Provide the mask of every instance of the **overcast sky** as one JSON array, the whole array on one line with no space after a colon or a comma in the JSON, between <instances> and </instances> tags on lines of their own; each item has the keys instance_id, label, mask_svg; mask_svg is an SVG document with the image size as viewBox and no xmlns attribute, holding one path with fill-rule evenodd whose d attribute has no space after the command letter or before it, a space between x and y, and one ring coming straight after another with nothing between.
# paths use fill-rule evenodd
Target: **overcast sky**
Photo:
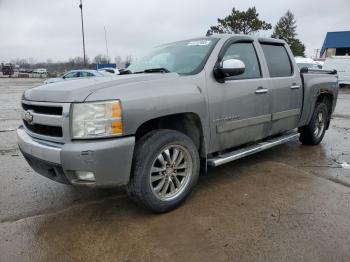
<instances>
[{"instance_id":1,"label":"overcast sky","mask_svg":"<svg viewBox=\"0 0 350 262\"><path fill-rule=\"evenodd\" d=\"M297 21L299 38L306 44L308 55L313 55L316 48L321 48L325 36L328 31L339 31L350 30L350 20L349 16L350 0L256 0L159 0L84 0L84 16L85 22L87 55L91 58L98 54L105 54L104 25L107 29L109 52L112 60L119 55L123 57L130 55L137 56L153 46L173 41L204 35L209 27L216 24L217 18L227 16L233 7L244 10L251 6L256 6L261 18L273 24L289 9L294 13ZM64 61L71 57L82 56L82 48L79 0L0 0L0 61L6 62L18 58L33 58L37 61L45 61L49 59ZM269 36L271 32L261 32L265 36Z\"/></svg>"}]
</instances>

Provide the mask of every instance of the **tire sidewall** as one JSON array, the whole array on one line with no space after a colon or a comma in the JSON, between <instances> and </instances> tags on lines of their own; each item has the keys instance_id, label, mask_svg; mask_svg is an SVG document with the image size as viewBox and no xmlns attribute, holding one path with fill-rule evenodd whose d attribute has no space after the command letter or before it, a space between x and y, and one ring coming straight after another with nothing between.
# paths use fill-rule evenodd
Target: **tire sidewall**
<instances>
[{"instance_id":1,"label":"tire sidewall","mask_svg":"<svg viewBox=\"0 0 350 262\"><path fill-rule=\"evenodd\" d=\"M147 205L155 212L164 212L173 209L182 203L188 196L198 180L200 163L198 152L191 139L179 132L171 130L161 130L156 132L144 142L138 156L142 158L138 162L138 166L135 170L135 174L134 175L140 178L138 181L142 196ZM189 182L180 195L171 200L163 201L156 197L151 188L150 183L150 175L151 169L155 160L163 149L170 145L179 145L183 147L187 150L192 161L192 173Z\"/></svg>"},{"instance_id":2,"label":"tire sidewall","mask_svg":"<svg viewBox=\"0 0 350 262\"><path fill-rule=\"evenodd\" d=\"M323 103L319 103L316 108L312 117L312 120L310 124L310 131L312 140L314 144L318 144L323 140L326 130L326 128L328 120L328 110L327 106ZM320 112L323 112L324 116L324 122L325 126L321 135L322 136L317 137L314 135L315 125L316 127L317 118Z\"/></svg>"}]
</instances>

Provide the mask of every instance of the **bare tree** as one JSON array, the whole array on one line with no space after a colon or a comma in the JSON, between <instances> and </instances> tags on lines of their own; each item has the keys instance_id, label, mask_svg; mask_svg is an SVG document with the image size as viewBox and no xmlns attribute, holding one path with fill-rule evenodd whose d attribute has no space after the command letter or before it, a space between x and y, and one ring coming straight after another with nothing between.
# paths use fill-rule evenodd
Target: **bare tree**
<instances>
[{"instance_id":1,"label":"bare tree","mask_svg":"<svg viewBox=\"0 0 350 262\"><path fill-rule=\"evenodd\" d=\"M97 64L104 64L108 63L108 58L104 55L100 54L96 56L95 57L93 60L94 63Z\"/></svg>"}]
</instances>

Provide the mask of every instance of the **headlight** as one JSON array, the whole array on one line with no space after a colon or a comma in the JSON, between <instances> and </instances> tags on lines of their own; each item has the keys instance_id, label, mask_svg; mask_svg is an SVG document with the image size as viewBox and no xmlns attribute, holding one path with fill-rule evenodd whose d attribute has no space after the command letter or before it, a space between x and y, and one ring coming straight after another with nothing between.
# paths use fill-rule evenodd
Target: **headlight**
<instances>
[{"instance_id":1,"label":"headlight","mask_svg":"<svg viewBox=\"0 0 350 262\"><path fill-rule=\"evenodd\" d=\"M122 120L121 105L119 101L106 101L102 102L98 102L78 103L73 104L71 125L72 131L72 135L73 139L77 139L96 138L118 136L122 135L123 131Z\"/></svg>"}]
</instances>

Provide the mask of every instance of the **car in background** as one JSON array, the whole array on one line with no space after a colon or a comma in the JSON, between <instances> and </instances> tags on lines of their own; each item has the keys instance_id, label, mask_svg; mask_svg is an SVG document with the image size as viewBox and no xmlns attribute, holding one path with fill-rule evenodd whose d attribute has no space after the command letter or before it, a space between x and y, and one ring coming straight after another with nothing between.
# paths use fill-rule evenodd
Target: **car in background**
<instances>
[{"instance_id":1,"label":"car in background","mask_svg":"<svg viewBox=\"0 0 350 262\"><path fill-rule=\"evenodd\" d=\"M324 64L324 69L329 70L337 70L339 79L339 85L341 86L350 85L350 56L333 56L335 57L331 57L327 58Z\"/></svg>"},{"instance_id":2,"label":"car in background","mask_svg":"<svg viewBox=\"0 0 350 262\"><path fill-rule=\"evenodd\" d=\"M43 68L41 68L33 70L33 73L36 74L47 74L48 73L47 69Z\"/></svg>"},{"instance_id":3,"label":"car in background","mask_svg":"<svg viewBox=\"0 0 350 262\"><path fill-rule=\"evenodd\" d=\"M322 69L322 65L321 65L312 59L311 58L299 57L295 57L296 62L299 68L300 69L304 68L313 69Z\"/></svg>"},{"instance_id":4,"label":"car in background","mask_svg":"<svg viewBox=\"0 0 350 262\"><path fill-rule=\"evenodd\" d=\"M51 78L47 79L44 83L47 84L59 82L63 81L72 80L80 78L98 77L102 77L109 76L112 74L104 72L100 72L96 70L73 70L66 73L60 77L55 78Z\"/></svg>"},{"instance_id":5,"label":"car in background","mask_svg":"<svg viewBox=\"0 0 350 262\"><path fill-rule=\"evenodd\" d=\"M323 61L319 60L315 60L316 64L317 63L322 69L325 61L323 60L321 60Z\"/></svg>"},{"instance_id":6,"label":"car in background","mask_svg":"<svg viewBox=\"0 0 350 262\"><path fill-rule=\"evenodd\" d=\"M115 68L110 67L108 68L102 68L97 70L100 72L109 73L115 75L119 75L120 73L120 71L119 70Z\"/></svg>"},{"instance_id":7,"label":"car in background","mask_svg":"<svg viewBox=\"0 0 350 262\"><path fill-rule=\"evenodd\" d=\"M5 77L7 74L10 78L14 73L14 68L12 64L6 64L2 66L2 73Z\"/></svg>"}]
</instances>

